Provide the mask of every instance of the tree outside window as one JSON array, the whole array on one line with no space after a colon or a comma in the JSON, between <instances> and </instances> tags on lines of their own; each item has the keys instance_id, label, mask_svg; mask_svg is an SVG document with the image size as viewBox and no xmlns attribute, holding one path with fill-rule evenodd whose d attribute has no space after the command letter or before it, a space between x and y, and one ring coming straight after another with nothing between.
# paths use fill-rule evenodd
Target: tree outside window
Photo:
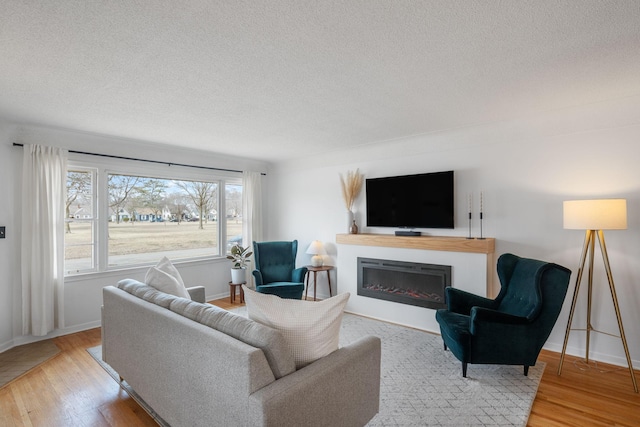
<instances>
[{"instance_id":1,"label":"tree outside window","mask_svg":"<svg viewBox=\"0 0 640 427\"><path fill-rule=\"evenodd\" d=\"M170 179L121 174L107 173L105 177L107 200L104 207L107 236L104 242L96 242L96 220L92 206L98 206L98 211L103 211L95 195L95 173L81 170L69 170L67 185L67 217L65 247L65 270L70 274L95 270L99 271L139 265L155 264L163 255L173 260L195 259L203 257L218 256L228 250L227 236L242 236L242 186L221 181L202 181ZM105 266L97 265L99 251L105 251L108 260ZM220 241L221 221L225 221L226 237ZM220 200L219 188L224 188L225 198ZM223 205L225 213L220 214Z\"/></svg>"}]
</instances>

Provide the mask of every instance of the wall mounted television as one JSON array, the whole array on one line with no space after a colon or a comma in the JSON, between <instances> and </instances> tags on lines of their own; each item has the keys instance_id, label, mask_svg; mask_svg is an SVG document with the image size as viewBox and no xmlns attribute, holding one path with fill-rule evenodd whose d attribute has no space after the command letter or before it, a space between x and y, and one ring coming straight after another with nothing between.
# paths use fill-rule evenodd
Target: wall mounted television
<instances>
[{"instance_id":1,"label":"wall mounted television","mask_svg":"<svg viewBox=\"0 0 640 427\"><path fill-rule=\"evenodd\" d=\"M429 228L454 229L454 172L450 171L440 172L366 179L366 211L367 227L423 228Z\"/></svg>"}]
</instances>

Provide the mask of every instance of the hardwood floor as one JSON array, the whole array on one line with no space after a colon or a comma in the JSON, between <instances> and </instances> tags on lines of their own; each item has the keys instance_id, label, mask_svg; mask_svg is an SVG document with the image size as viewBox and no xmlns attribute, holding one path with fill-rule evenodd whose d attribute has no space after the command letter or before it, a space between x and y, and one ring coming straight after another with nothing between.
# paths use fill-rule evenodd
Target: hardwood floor
<instances>
[{"instance_id":1,"label":"hardwood floor","mask_svg":"<svg viewBox=\"0 0 640 427\"><path fill-rule=\"evenodd\" d=\"M37 367L0 390L0 426L62 426L157 426L153 420L90 356L86 349L100 344L101 340L100 329L94 329L56 338L55 342L61 350L60 354Z\"/></svg>"},{"instance_id":2,"label":"hardwood floor","mask_svg":"<svg viewBox=\"0 0 640 427\"><path fill-rule=\"evenodd\" d=\"M585 367L582 360L569 356L565 357L561 376L557 376L560 354L543 350L538 360L547 363L532 409L528 426L640 426L640 394L635 393L628 368L598 363L596 367L592 362L590 367ZM635 370L636 379L640 378L640 372Z\"/></svg>"},{"instance_id":3,"label":"hardwood floor","mask_svg":"<svg viewBox=\"0 0 640 427\"><path fill-rule=\"evenodd\" d=\"M23 426L132 426L156 426L155 422L141 408L92 358L85 349L100 344L100 329L93 329L54 339L61 350L60 354L4 387L0 389L0 427ZM543 351L539 359L547 364L532 410L528 426L640 426L640 395L634 392L628 370L624 368L600 364L599 369L581 370L573 357L566 356L561 377L556 374L560 354ZM227 298L212 302L224 308L239 307L238 303L232 305Z\"/></svg>"}]
</instances>

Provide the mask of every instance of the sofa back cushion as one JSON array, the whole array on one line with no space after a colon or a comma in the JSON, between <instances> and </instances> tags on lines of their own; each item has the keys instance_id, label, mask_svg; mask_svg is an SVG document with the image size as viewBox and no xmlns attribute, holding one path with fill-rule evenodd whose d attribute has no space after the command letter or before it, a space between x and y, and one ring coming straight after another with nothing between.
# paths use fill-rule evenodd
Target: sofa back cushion
<instances>
[{"instance_id":1,"label":"sofa back cushion","mask_svg":"<svg viewBox=\"0 0 640 427\"><path fill-rule=\"evenodd\" d=\"M276 379L286 376L296 370L295 362L292 354L284 337L279 331L246 318L209 304L204 304L167 294L132 279L124 279L117 284L119 288L144 300L162 307L196 322L212 328L254 347L259 348L263 351Z\"/></svg>"},{"instance_id":2,"label":"sofa back cushion","mask_svg":"<svg viewBox=\"0 0 640 427\"><path fill-rule=\"evenodd\" d=\"M147 272L145 279L146 284L162 292L185 298L191 298L185 287L182 277L176 268L167 257L163 257L156 266L151 267Z\"/></svg>"}]
</instances>

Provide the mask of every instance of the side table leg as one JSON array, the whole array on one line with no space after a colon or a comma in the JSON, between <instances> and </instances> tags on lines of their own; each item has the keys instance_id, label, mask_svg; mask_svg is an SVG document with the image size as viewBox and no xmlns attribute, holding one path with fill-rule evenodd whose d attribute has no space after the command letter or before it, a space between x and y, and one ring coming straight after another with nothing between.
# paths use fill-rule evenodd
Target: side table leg
<instances>
[{"instance_id":1,"label":"side table leg","mask_svg":"<svg viewBox=\"0 0 640 427\"><path fill-rule=\"evenodd\" d=\"M314 301L316 301L316 292L317 276L317 271L314 271Z\"/></svg>"},{"instance_id":2,"label":"side table leg","mask_svg":"<svg viewBox=\"0 0 640 427\"><path fill-rule=\"evenodd\" d=\"M306 300L308 295L309 279L310 273L307 269L306 275L306 279L305 294L305 300Z\"/></svg>"},{"instance_id":3,"label":"side table leg","mask_svg":"<svg viewBox=\"0 0 640 427\"><path fill-rule=\"evenodd\" d=\"M328 283L330 295L331 298L332 296L332 291L330 277L330 272L331 271L327 270L328 279Z\"/></svg>"}]
</instances>

